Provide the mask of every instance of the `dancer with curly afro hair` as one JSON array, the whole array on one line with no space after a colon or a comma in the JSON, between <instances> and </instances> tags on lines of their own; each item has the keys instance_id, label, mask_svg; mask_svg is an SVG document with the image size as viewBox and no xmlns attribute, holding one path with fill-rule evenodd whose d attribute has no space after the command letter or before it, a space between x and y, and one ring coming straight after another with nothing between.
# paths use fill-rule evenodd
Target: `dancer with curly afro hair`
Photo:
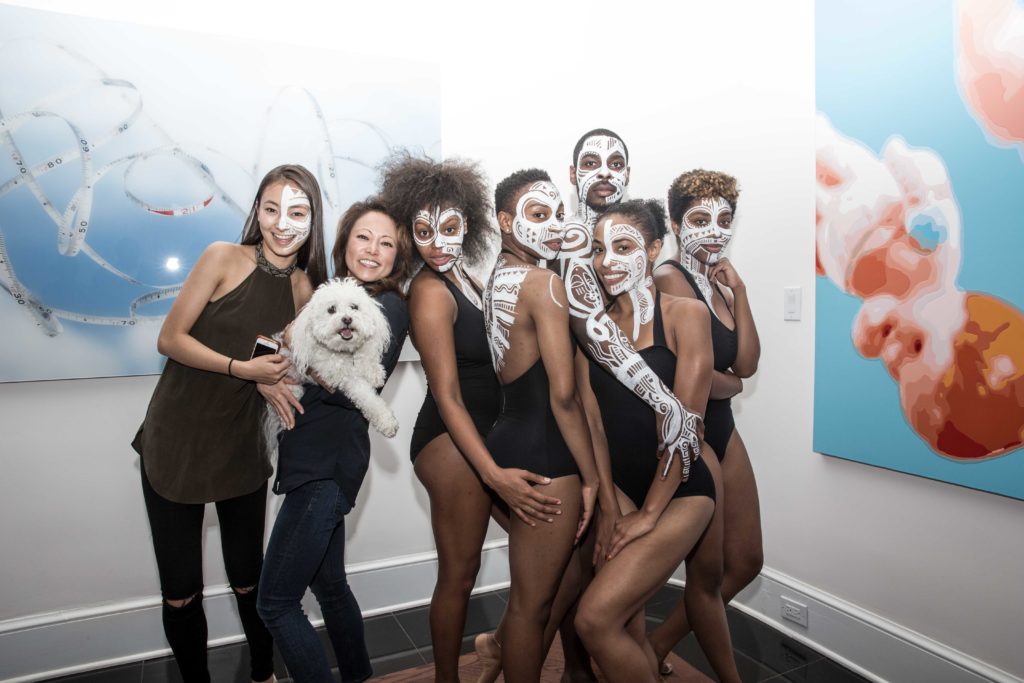
<instances>
[{"instance_id":1,"label":"dancer with curly afro hair","mask_svg":"<svg viewBox=\"0 0 1024 683\"><path fill-rule=\"evenodd\" d=\"M469 597L480 566L481 551L491 513L507 528L510 512L532 526L558 513L558 500L543 493L547 478L523 469L499 467L483 441L501 409L501 389L492 366L482 308L482 288L465 269L489 253L488 240L497 240L497 231L492 227L486 181L476 162L459 159L433 160L401 151L386 162L382 170L382 198L410 232L422 267L411 283L409 298L412 339L419 352L429 388L414 428L410 450L416 474L428 492L439 568L429 613L436 682L458 681L458 662ZM490 488L508 505L509 512L493 505Z\"/></svg>"}]
</instances>

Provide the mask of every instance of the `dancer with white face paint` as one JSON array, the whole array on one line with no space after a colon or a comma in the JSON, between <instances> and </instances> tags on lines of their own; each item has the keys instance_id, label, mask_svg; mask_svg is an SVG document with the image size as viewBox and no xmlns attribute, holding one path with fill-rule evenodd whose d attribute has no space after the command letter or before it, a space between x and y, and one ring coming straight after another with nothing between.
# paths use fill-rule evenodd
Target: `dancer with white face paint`
<instances>
[{"instance_id":1,"label":"dancer with white face paint","mask_svg":"<svg viewBox=\"0 0 1024 683\"><path fill-rule=\"evenodd\" d=\"M573 333L592 358L608 370L654 410L659 427L660 440L664 447L663 476L667 474L675 458L679 457L684 479L688 476L691 462L700 455L699 415L680 402L646 365L632 347L629 340L604 312L604 298L592 267L592 237L597 214L623 197L629 180L628 151L620 136L607 129L595 129L580 138L574 151L574 165L570 167L570 180L577 190L577 214L567 221L562 247L558 257L558 267L567 288Z\"/></svg>"},{"instance_id":2,"label":"dancer with white face paint","mask_svg":"<svg viewBox=\"0 0 1024 683\"><path fill-rule=\"evenodd\" d=\"M654 416L645 405L608 372L579 352L577 356L577 380L591 429L601 481L595 557L599 571L580 600L575 626L608 682L660 681L656 657L646 638L643 607L685 559L687 563L688 605L697 627L698 638L721 681L738 681L723 604L715 586L690 590L689 585L709 585L698 573L704 558L720 558L720 526L708 528L713 516L719 472L715 460L696 460L685 483L674 467L667 478L660 477L655 456L658 445ZM708 398L712 369L709 314L700 302L658 294L650 273L666 232L662 207L656 202L631 201L619 204L598 219L595 235L594 267L611 301L608 313L619 327L636 330L634 344L649 367L687 403L700 409Z\"/></svg>"},{"instance_id":3,"label":"dancer with white face paint","mask_svg":"<svg viewBox=\"0 0 1024 683\"><path fill-rule=\"evenodd\" d=\"M662 476L666 476L678 456L684 480L689 474L690 463L699 456L700 443L698 435L700 416L683 405L634 350L627 336L613 323L604 310L604 296L592 266L592 235L597 215L624 196L629 179L628 150L620 137L608 129L596 129L582 136L574 149L570 180L577 190L577 214L565 222L565 230L555 266L566 284L572 332L587 353L653 410L664 449L657 453L662 458ZM545 632L546 643L553 640L556 626L560 630L566 665L566 675L581 680L596 680L590 670L590 658L578 640L572 627L574 603L592 572L588 547L574 557L560 587L553 610L557 623ZM653 309L649 304L644 310L644 316L651 316Z\"/></svg>"},{"instance_id":4,"label":"dancer with white face paint","mask_svg":"<svg viewBox=\"0 0 1024 683\"><path fill-rule=\"evenodd\" d=\"M551 479L542 492L561 502L561 512L536 525L516 515L510 518L509 539L511 586L506 613L494 637L486 634L478 644L484 670L480 680L493 680L499 665L509 683L538 681L546 650L544 632L551 613L551 604L575 544L586 529L594 509L598 477L585 418L575 389L568 305L563 284L557 275L537 266L539 260L558 253L562 237L562 201L546 172L535 169L517 172L500 183L495 192L495 205L502 242L497 264L485 290L484 308L492 358L503 390L503 409L485 443L500 467L524 469Z\"/></svg>"},{"instance_id":5,"label":"dancer with white face paint","mask_svg":"<svg viewBox=\"0 0 1024 683\"><path fill-rule=\"evenodd\" d=\"M545 494L547 478L524 469L497 466L484 441L501 408L501 389L493 368L483 313L482 288L465 269L487 254L488 238L498 238L490 222L490 202L483 173L475 163L459 159L433 160L399 152L383 168L382 199L395 210L401 222L411 227L414 244L423 266L410 284L409 299L412 337L427 378L428 390L413 430L410 451L416 474L429 495L433 532L439 559L438 574L430 608L430 629L436 682L458 682L458 665L468 602L480 565L482 547L492 513L507 530L509 512L528 525L546 524L560 510L557 499ZM493 504L489 488L508 504L508 511Z\"/></svg>"},{"instance_id":6,"label":"dancer with white face paint","mask_svg":"<svg viewBox=\"0 0 1024 683\"><path fill-rule=\"evenodd\" d=\"M763 563L762 539L757 488L745 445L735 427L730 399L742 390L742 381L756 371L760 353L760 345L744 283L724 253L733 236L733 222L738 196L736 179L719 172L695 170L680 175L669 188L669 212L673 230L679 237L681 262L670 260L659 267L655 275L656 288L667 294L702 300L711 313L711 337L714 355L714 373L704 421L706 442L720 463L724 496L716 511L714 525L719 524L723 527L721 556L711 562L711 567L725 568L720 582L722 599L727 603L757 576ZM650 640L660 661L690 631L691 625L684 599L651 634Z\"/></svg>"},{"instance_id":7,"label":"dancer with white face paint","mask_svg":"<svg viewBox=\"0 0 1024 683\"><path fill-rule=\"evenodd\" d=\"M206 654L207 626L202 604L202 524L205 503L216 502L225 564L251 654L251 679L258 681L273 679L273 643L257 612L257 589L263 556L267 479L272 470L260 440L264 404L257 387L270 388L285 375L289 362L279 354L250 358L257 335L270 336L288 324L326 276L320 189L314 176L298 165L277 166L264 177L245 224L241 245L218 242L208 247L191 270L160 331L158 350L169 358L155 390L144 421L132 445L141 456L142 484L160 578L166 634L184 681L209 681Z\"/></svg>"}]
</instances>

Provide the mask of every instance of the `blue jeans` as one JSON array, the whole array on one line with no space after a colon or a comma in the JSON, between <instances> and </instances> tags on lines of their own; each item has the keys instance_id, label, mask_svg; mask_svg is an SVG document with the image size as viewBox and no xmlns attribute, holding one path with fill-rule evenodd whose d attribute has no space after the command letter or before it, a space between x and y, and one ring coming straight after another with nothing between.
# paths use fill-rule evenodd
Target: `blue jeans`
<instances>
[{"instance_id":1,"label":"blue jeans","mask_svg":"<svg viewBox=\"0 0 1024 683\"><path fill-rule=\"evenodd\" d=\"M258 611L280 650L290 675L296 683L333 682L329 663L318 636L302 609L301 602L307 587L311 588L320 606L337 660L341 680L346 683L363 681L373 675L365 643L361 611L346 579L344 560L345 529L344 516L352 507L333 480L317 480L305 484L287 493L273 529L265 556L259 586Z\"/></svg>"}]
</instances>

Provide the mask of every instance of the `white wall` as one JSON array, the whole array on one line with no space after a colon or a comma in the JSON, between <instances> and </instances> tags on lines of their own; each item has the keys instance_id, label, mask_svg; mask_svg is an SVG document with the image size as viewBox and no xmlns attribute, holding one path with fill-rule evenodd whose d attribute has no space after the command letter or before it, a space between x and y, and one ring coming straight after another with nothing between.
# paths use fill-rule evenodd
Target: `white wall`
<instances>
[{"instance_id":1,"label":"white wall","mask_svg":"<svg viewBox=\"0 0 1024 683\"><path fill-rule=\"evenodd\" d=\"M71 0L34 0L17 4L157 25L287 42L302 38L324 47L438 59L443 65L443 136L445 152L482 159L493 183L524 165L546 167L567 194L570 150L581 132L602 125L622 133L631 150L633 196L661 196L674 174L699 165L736 174L743 185L732 257L748 285L764 348L761 370L737 405L737 421L753 458L761 495L767 569L787 578L1016 676L1024 676L1024 651L1018 644L1024 620L1024 544L1020 543L1024 503L818 455L811 452L814 304L813 240L813 4L808 0L791 3L581 3L570 7L533 1L493 5L466 2L393 4L326 9L311 0L252 4L243 12L196 0L150 7L122 1L93 2L86 9ZM0 620L158 594L133 452L128 447L155 381L151 377L0 385L6 490L3 506ZM414 483L404 450L422 393L422 377L413 365L404 365L387 388L406 424L395 443L375 449L374 464L352 524L349 560L362 563L431 549L424 493ZM782 287L803 286L803 321L782 322ZM208 536L208 585L223 581L214 528Z\"/></svg>"}]
</instances>

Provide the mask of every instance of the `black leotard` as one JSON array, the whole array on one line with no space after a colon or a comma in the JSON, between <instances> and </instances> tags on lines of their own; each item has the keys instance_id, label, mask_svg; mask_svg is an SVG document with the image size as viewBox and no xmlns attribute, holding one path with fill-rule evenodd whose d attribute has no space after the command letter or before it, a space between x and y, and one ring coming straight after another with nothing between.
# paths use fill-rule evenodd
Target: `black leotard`
<instances>
[{"instance_id":1,"label":"black leotard","mask_svg":"<svg viewBox=\"0 0 1024 683\"><path fill-rule=\"evenodd\" d=\"M464 404L481 437L485 436L495 422L501 407L501 388L493 369L482 311L472 304L459 288L435 272L454 297L457 307L457 314L453 332L459 384ZM448 431L441 417L435 400L428 386L425 398L414 427L410 447L410 456L414 460L422 449L435 438ZM421 343L431 343L431 340L421 340Z\"/></svg>"},{"instance_id":2,"label":"black leotard","mask_svg":"<svg viewBox=\"0 0 1024 683\"><path fill-rule=\"evenodd\" d=\"M599 404L610 454L613 481L634 503L638 509L642 507L648 491L659 471L657 427L654 413L649 406L591 359L589 375L592 389ZM677 356L666 346L661 309L660 293L655 294L654 345L637 351L648 366L668 387L674 384ZM673 498L703 496L715 499L714 481L706 463L700 458L691 465L689 479L677 487Z\"/></svg>"},{"instance_id":3,"label":"black leotard","mask_svg":"<svg viewBox=\"0 0 1024 683\"><path fill-rule=\"evenodd\" d=\"M503 405L501 413L486 439L486 444L496 463L502 468L517 467L544 476L555 478L579 473L576 463L561 433L550 407L549 382L542 360L538 359L535 364L516 379L502 387Z\"/></svg>"},{"instance_id":4,"label":"black leotard","mask_svg":"<svg viewBox=\"0 0 1024 683\"><path fill-rule=\"evenodd\" d=\"M705 301L693 276L678 262L669 260L668 262L678 269L689 283L698 299L705 303L711 315L711 331L715 370L721 372L729 370L735 362L738 351L738 337L735 329L729 329L716 315L709 302ZM705 430L704 439L711 446L720 462L724 459L727 445L735 427L730 398L725 399L708 399L704 421Z\"/></svg>"}]
</instances>

